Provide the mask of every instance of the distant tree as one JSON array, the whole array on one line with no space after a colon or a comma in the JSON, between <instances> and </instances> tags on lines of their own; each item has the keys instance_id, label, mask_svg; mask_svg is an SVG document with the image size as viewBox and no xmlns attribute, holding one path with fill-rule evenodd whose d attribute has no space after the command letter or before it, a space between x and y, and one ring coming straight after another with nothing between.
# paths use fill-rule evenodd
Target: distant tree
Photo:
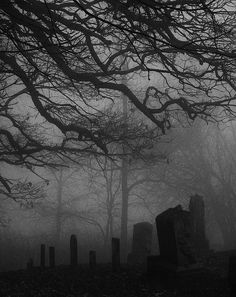
<instances>
[{"instance_id":1,"label":"distant tree","mask_svg":"<svg viewBox=\"0 0 236 297\"><path fill-rule=\"evenodd\" d=\"M155 144L155 140L149 139L148 143L139 154L129 155L125 155L126 161L126 173L125 175L126 187L122 189L122 183L124 179L123 155L114 159L106 156L101 156L94 158L90 158L90 161L87 166L85 175L88 175L88 197L93 197L95 201L91 203L94 207L94 218L104 226L104 241L106 248L110 243L111 237L120 233L121 245L121 251L122 261L127 261L128 241L128 231L133 218L134 220L133 214L134 206L140 209L140 200L139 193L141 189L145 189L145 185L155 183L159 180L147 175L148 169L152 166L157 166L158 162L165 160L166 156L157 151L153 152L151 161L149 158L150 156L150 145ZM124 190L127 199L125 204L123 204L123 200ZM116 151L118 147L113 147L112 149ZM147 195L144 194L143 201L144 201ZM123 214L124 210L126 215ZM127 236L121 236L125 234Z\"/></svg>"},{"instance_id":2,"label":"distant tree","mask_svg":"<svg viewBox=\"0 0 236 297\"><path fill-rule=\"evenodd\" d=\"M119 162L111 159L105 156L102 157L92 158L88 164L87 168L85 170L85 174L88 180L88 195L91 201L91 207L93 210L93 215L94 219L98 221L103 228L103 235L104 247L109 248L112 236L114 237L118 228L119 223L117 222L117 218L119 218L120 208L121 177L120 170Z\"/></svg>"},{"instance_id":3,"label":"distant tree","mask_svg":"<svg viewBox=\"0 0 236 297\"><path fill-rule=\"evenodd\" d=\"M225 0L207 1L154 1L72 0L64 1L56 0L36 1L24 0L2 0L0 4L0 37L1 41L0 56L1 84L0 121L0 161L9 165L25 166L32 171L36 166L57 165L54 155L75 159L85 153L109 154L109 144L133 138L135 134L125 133L126 125L110 125L116 117L113 112L103 112L111 102L120 105L120 94L126 96L129 102L153 124L158 128L160 135L167 131L179 111L193 121L197 117L220 120L222 117L234 115L235 85L235 63L236 53L234 49L235 27L234 1ZM134 81L141 76L148 85L144 92L140 92L141 86L127 86L121 82L123 75ZM1 171L0 183L4 192L10 193L12 185ZM127 69L122 69L127 60L132 61Z\"/></svg>"},{"instance_id":4,"label":"distant tree","mask_svg":"<svg viewBox=\"0 0 236 297\"><path fill-rule=\"evenodd\" d=\"M74 169L67 168L63 167L56 169L49 167L47 171L49 172L48 177L53 188L53 193L55 197L49 197L49 201L44 200L42 204L40 205L38 209L41 214L45 215L45 211L48 217L54 217L55 221L55 241L58 245L60 242L63 226L65 220L64 216L65 208L69 202L68 195L72 195L68 189L73 184L71 181L78 171L78 168Z\"/></svg>"},{"instance_id":5,"label":"distant tree","mask_svg":"<svg viewBox=\"0 0 236 297\"><path fill-rule=\"evenodd\" d=\"M63 233L68 226L68 224L75 224L78 222L84 226L87 225L93 225L103 234L103 228L94 217L91 211L89 204L88 193L84 187L80 188L81 184L81 179L86 177L82 169L82 165L68 168L63 166L56 169L51 168L47 168L47 172L45 173L50 183L50 190L49 188L47 198L40 201L35 208L35 212L39 215L41 219L49 219L52 224L52 229L51 233L53 236L55 244L60 244ZM87 203L84 203L85 199Z\"/></svg>"}]
</instances>

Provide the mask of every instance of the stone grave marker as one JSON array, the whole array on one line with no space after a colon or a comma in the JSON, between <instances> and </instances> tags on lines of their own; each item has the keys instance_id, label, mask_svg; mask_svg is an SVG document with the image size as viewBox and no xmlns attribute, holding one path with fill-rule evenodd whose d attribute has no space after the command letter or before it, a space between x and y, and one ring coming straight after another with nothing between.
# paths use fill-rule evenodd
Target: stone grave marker
<instances>
[{"instance_id":1,"label":"stone grave marker","mask_svg":"<svg viewBox=\"0 0 236 297\"><path fill-rule=\"evenodd\" d=\"M208 241L206 237L205 230L205 216L204 201L202 197L198 195L193 195L195 196L191 196L189 206L191 222L192 234L193 239L195 248L198 255L201 256L209 250L209 246Z\"/></svg>"},{"instance_id":2,"label":"stone grave marker","mask_svg":"<svg viewBox=\"0 0 236 297\"><path fill-rule=\"evenodd\" d=\"M118 238L112 238L112 271L115 272L119 271L120 267L120 239Z\"/></svg>"},{"instance_id":3,"label":"stone grave marker","mask_svg":"<svg viewBox=\"0 0 236 297\"><path fill-rule=\"evenodd\" d=\"M77 240L76 235L72 234L74 235L71 235L70 242L70 264L73 268L74 267L78 265L78 255L77 244Z\"/></svg>"},{"instance_id":4,"label":"stone grave marker","mask_svg":"<svg viewBox=\"0 0 236 297\"><path fill-rule=\"evenodd\" d=\"M229 258L228 275L228 282L230 290L230 296L236 296L236 255L231 255Z\"/></svg>"},{"instance_id":5,"label":"stone grave marker","mask_svg":"<svg viewBox=\"0 0 236 297\"><path fill-rule=\"evenodd\" d=\"M191 223L190 212L183 210L181 206L179 205L165 211L156 217L156 224L159 244L160 254L161 258L168 263L179 267L182 266L188 266L196 262L196 254L194 249L194 245L191 232Z\"/></svg>"},{"instance_id":6,"label":"stone grave marker","mask_svg":"<svg viewBox=\"0 0 236 297\"><path fill-rule=\"evenodd\" d=\"M43 268L45 267L45 244L41 244L40 249L40 267Z\"/></svg>"},{"instance_id":7,"label":"stone grave marker","mask_svg":"<svg viewBox=\"0 0 236 297\"><path fill-rule=\"evenodd\" d=\"M93 250L89 251L89 265L90 269L91 269L93 270L96 266L96 251L91 251Z\"/></svg>"},{"instance_id":8,"label":"stone grave marker","mask_svg":"<svg viewBox=\"0 0 236 297\"><path fill-rule=\"evenodd\" d=\"M147 222L142 222L135 224L133 227L133 235L132 250L128 258L128 263L133 264L142 264L146 263L147 256L151 254L152 242L153 225L151 223Z\"/></svg>"},{"instance_id":9,"label":"stone grave marker","mask_svg":"<svg viewBox=\"0 0 236 297\"><path fill-rule=\"evenodd\" d=\"M54 266L55 268L55 247L51 247L53 246L49 247L49 267L53 268Z\"/></svg>"}]
</instances>

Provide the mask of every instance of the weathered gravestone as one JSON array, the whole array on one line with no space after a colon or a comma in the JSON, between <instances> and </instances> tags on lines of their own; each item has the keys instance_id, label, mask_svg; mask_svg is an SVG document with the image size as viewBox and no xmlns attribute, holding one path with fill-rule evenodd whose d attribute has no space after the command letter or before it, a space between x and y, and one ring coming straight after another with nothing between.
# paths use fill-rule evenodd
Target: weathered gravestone
<instances>
[{"instance_id":1,"label":"weathered gravestone","mask_svg":"<svg viewBox=\"0 0 236 297\"><path fill-rule=\"evenodd\" d=\"M53 246L49 247L49 267L53 268L54 266L55 268L55 247L51 247Z\"/></svg>"},{"instance_id":2,"label":"weathered gravestone","mask_svg":"<svg viewBox=\"0 0 236 297\"><path fill-rule=\"evenodd\" d=\"M133 227L133 234L132 251L130 255L129 253L128 262L131 264L142 264L146 263L147 256L150 255L151 251L152 243L152 239L153 225L148 222L142 222L135 224Z\"/></svg>"},{"instance_id":3,"label":"weathered gravestone","mask_svg":"<svg viewBox=\"0 0 236 297\"><path fill-rule=\"evenodd\" d=\"M45 244L41 244L40 249L40 267L43 268L45 267Z\"/></svg>"},{"instance_id":4,"label":"weathered gravestone","mask_svg":"<svg viewBox=\"0 0 236 297\"><path fill-rule=\"evenodd\" d=\"M93 269L91 270L95 269L96 265L96 251L91 251L93 250L89 251L89 265L90 269Z\"/></svg>"},{"instance_id":5,"label":"weathered gravestone","mask_svg":"<svg viewBox=\"0 0 236 297\"><path fill-rule=\"evenodd\" d=\"M112 271L114 272L118 272L120 269L120 239L118 238L112 238Z\"/></svg>"},{"instance_id":6,"label":"weathered gravestone","mask_svg":"<svg viewBox=\"0 0 236 297\"><path fill-rule=\"evenodd\" d=\"M168 209L156 217L157 236L158 236L160 256L149 256L147 263L147 271L150 276L157 276L161 282L162 281L172 284L176 282L185 282L190 276L190 280L194 276L204 276L206 271L203 266L199 261L199 253L198 249L195 245L197 239L201 238L204 245L206 244L204 222L203 218L204 214L202 204L198 203L198 208L193 204L197 201L193 201L190 207L191 211L186 211L182 209L181 205Z\"/></svg>"},{"instance_id":7,"label":"weathered gravestone","mask_svg":"<svg viewBox=\"0 0 236 297\"><path fill-rule=\"evenodd\" d=\"M231 255L229 258L228 276L228 282L230 290L230 296L236 296L236 257L235 255Z\"/></svg>"},{"instance_id":8,"label":"weathered gravestone","mask_svg":"<svg viewBox=\"0 0 236 297\"><path fill-rule=\"evenodd\" d=\"M196 194L197 195L191 196L189 206L191 222L191 231L194 244L196 252L197 252L198 256L202 256L203 255L209 250L209 246L208 242L206 238L205 229L205 216L204 201L202 197Z\"/></svg>"},{"instance_id":9,"label":"weathered gravestone","mask_svg":"<svg viewBox=\"0 0 236 297\"><path fill-rule=\"evenodd\" d=\"M191 232L191 221L190 212L183 210L179 204L177 207L168 209L156 217L156 222L157 232L159 243L160 256L165 262L178 267L185 267L195 263L196 261L196 254L194 248L194 244Z\"/></svg>"},{"instance_id":10,"label":"weathered gravestone","mask_svg":"<svg viewBox=\"0 0 236 297\"><path fill-rule=\"evenodd\" d=\"M78 257L77 244L77 240L76 235L71 235L70 242L70 264L73 268L74 267L78 265Z\"/></svg>"}]
</instances>

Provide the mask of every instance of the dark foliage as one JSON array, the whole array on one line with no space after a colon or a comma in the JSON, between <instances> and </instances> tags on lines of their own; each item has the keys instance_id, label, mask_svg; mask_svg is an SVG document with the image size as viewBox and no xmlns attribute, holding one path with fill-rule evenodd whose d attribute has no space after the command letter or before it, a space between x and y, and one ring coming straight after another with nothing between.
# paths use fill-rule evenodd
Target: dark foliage
<instances>
[{"instance_id":1,"label":"dark foliage","mask_svg":"<svg viewBox=\"0 0 236 297\"><path fill-rule=\"evenodd\" d=\"M87 153L108 154L110 143L115 143L129 138L135 131L126 133L127 126L123 120L119 121L113 111L104 111L104 106L109 102L119 105L121 95L126 96L134 108L139 111L158 128L160 135L170 128L178 111L192 120L199 116L208 119L220 119L234 114L235 86L235 60L236 56L233 41L235 37L235 18L233 2L228 0L206 1L197 0L193 1L128 1L99 0L91 1L79 0L61 1L57 0L43 1L16 0L12 1L2 0L0 6L1 29L0 68L1 73L0 112L1 127L0 132L0 161L12 165L25 166L32 171L35 166L56 165L55 157L75 159ZM147 83L154 72L157 76L157 81L163 80L163 88L156 84L144 88L143 92L126 84L127 79L134 79L143 76ZM0 176L0 183L6 192L10 192L11 184L5 176ZM96 100L104 102L99 106L95 104ZM110 125L115 119L116 125Z\"/></svg>"}]
</instances>

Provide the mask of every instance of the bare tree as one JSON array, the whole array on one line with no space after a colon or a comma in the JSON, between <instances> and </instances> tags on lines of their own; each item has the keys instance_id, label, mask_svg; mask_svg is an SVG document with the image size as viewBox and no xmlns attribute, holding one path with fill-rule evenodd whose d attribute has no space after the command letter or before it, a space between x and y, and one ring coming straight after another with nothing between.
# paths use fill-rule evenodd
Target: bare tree
<instances>
[{"instance_id":1,"label":"bare tree","mask_svg":"<svg viewBox=\"0 0 236 297\"><path fill-rule=\"evenodd\" d=\"M41 1L17 0L12 1L2 0L0 5L1 33L0 67L1 71L0 136L0 161L12 165L23 165L33 171L35 166L57 165L54 156L73 158L85 153L108 154L109 144L132 138L134 134L123 132L127 125L109 125L115 117L103 111L111 102L120 105L120 94L126 96L136 109L158 128L160 136L170 127L178 110L192 120L199 116L205 119L220 119L225 116L234 116L235 84L235 61L236 55L233 42L235 38L235 23L234 2L227 0L205 1L156 1L70 0L66 1L52 0ZM143 94L135 87L128 86L121 82L122 76L132 76L132 81L141 76L149 85ZM6 192L11 192L11 185L2 172L0 182ZM163 82L163 85L148 82L151 77ZM124 70L123 66L127 59L132 61L129 68Z\"/></svg>"},{"instance_id":2,"label":"bare tree","mask_svg":"<svg viewBox=\"0 0 236 297\"><path fill-rule=\"evenodd\" d=\"M88 181L89 195L93 201L91 204L94 209L94 217L100 224L103 228L103 233L104 247L107 248L110 246L111 239L115 234L118 228L117 219L119 217L120 207L121 176L120 171L119 161L115 161L105 156L93 159L91 159L85 171L88 176Z\"/></svg>"}]
</instances>

